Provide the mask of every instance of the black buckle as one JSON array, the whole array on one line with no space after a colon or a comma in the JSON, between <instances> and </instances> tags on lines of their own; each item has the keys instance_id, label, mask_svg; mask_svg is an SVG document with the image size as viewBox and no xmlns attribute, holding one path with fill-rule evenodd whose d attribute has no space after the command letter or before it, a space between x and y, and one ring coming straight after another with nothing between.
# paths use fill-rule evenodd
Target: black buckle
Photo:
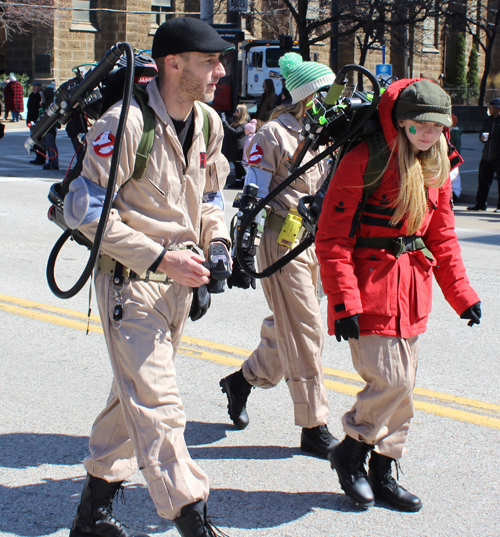
<instances>
[{"instance_id":1,"label":"black buckle","mask_svg":"<svg viewBox=\"0 0 500 537\"><path fill-rule=\"evenodd\" d=\"M404 253L410 252L416 250L415 236L408 237L404 236L403 237L399 237L393 240L393 245L392 249L394 254L397 259Z\"/></svg>"}]
</instances>

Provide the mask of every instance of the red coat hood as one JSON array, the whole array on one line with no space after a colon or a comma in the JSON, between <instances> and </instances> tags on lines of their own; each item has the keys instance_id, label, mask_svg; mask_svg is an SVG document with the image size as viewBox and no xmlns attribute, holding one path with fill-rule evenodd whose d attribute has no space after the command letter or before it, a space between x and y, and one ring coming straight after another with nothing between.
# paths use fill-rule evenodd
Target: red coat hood
<instances>
[{"instance_id":1,"label":"red coat hood","mask_svg":"<svg viewBox=\"0 0 500 537\"><path fill-rule=\"evenodd\" d=\"M390 147L396 142L398 132L393 123L393 112L395 104L401 92L410 85L420 79L416 78L412 79L402 79L395 82L390 85L381 96L380 102L378 107L379 111L379 118L383 130L384 136Z\"/></svg>"},{"instance_id":2,"label":"red coat hood","mask_svg":"<svg viewBox=\"0 0 500 537\"><path fill-rule=\"evenodd\" d=\"M382 95L380 101L378 108L379 112L379 118L386 141L391 149L396 142L398 132L393 122L393 113L395 104L401 92L408 86L417 81L423 79L417 78L411 79L401 79L391 84ZM449 153L450 163L452 169L461 164L463 160L453 146L449 145L449 129L445 127L444 131L450 148Z\"/></svg>"}]
</instances>

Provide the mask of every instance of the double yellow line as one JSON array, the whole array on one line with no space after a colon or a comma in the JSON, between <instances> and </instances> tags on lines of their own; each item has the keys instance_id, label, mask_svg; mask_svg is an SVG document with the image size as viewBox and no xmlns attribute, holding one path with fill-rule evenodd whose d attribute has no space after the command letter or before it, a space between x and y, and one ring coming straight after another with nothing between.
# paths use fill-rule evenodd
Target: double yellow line
<instances>
[{"instance_id":1,"label":"double yellow line","mask_svg":"<svg viewBox=\"0 0 500 537\"><path fill-rule=\"evenodd\" d=\"M496 429L500 429L500 405L480 401L415 387L414 394L414 405L416 409L432 414L474 424ZM99 317L66 309L0 294L0 311L2 311L69 328L93 332L102 333ZM250 355L250 351L236 347L208 341L184 335L180 349L181 354L232 367L240 367L244 359ZM360 376L356 374L331 368L323 367L326 388L333 391L353 396L362 388L364 384Z\"/></svg>"}]
</instances>

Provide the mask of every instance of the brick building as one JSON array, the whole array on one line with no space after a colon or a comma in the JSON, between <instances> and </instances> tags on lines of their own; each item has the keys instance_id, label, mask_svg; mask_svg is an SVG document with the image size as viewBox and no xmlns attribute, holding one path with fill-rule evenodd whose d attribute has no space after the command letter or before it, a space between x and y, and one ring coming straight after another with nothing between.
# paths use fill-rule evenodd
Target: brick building
<instances>
[{"instance_id":1,"label":"brick building","mask_svg":"<svg viewBox=\"0 0 500 537\"><path fill-rule=\"evenodd\" d=\"M53 23L49 26L36 25L30 34L18 35L0 46L0 72L26 73L33 79L40 79L45 85L53 79L57 85L73 76L72 70L75 66L99 61L114 44L120 41L128 41L137 51L150 48L155 29L167 17L187 14L198 17L200 10L200 0L53 0ZM460 28L445 32L443 21L430 18L414 31L402 29L400 33L387 38L385 62L393 65L393 73L397 78L425 76L439 80L446 76L447 66L453 60L451 44ZM248 0L248 5L252 4L252 12L236 19L242 26L246 36L257 38L276 38L269 26L262 23L262 15L266 10L264 2L280 2L278 0ZM340 67L348 63L359 62L359 49L354 36L339 40L336 63ZM332 47L329 40L311 47L311 58L329 65ZM215 3L214 24L227 23L227 2ZM375 64L382 63L382 52L372 51L367 56L366 67L375 72ZM500 37L496 45L491 70L492 75L500 73ZM310 0L310 18L319 17L319 0ZM473 39L467 35L467 57ZM464 6L479 0L461 0ZM484 60L482 54L479 58L481 74ZM495 1L487 0L493 8Z\"/></svg>"}]
</instances>

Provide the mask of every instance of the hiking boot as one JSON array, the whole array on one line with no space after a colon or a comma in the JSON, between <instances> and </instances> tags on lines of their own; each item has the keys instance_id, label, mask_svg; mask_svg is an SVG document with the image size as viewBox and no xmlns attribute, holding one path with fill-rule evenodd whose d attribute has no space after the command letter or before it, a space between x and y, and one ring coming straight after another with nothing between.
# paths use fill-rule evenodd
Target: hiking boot
<instances>
[{"instance_id":1,"label":"hiking boot","mask_svg":"<svg viewBox=\"0 0 500 537\"><path fill-rule=\"evenodd\" d=\"M182 508L180 516L173 520L174 525L182 537L229 537L210 522L207 518L207 504L202 500L184 507Z\"/></svg>"},{"instance_id":2,"label":"hiking boot","mask_svg":"<svg viewBox=\"0 0 500 537\"><path fill-rule=\"evenodd\" d=\"M69 537L148 537L148 535L134 530L124 525L115 518L112 513L112 504L113 500L122 487L122 481L111 483L88 474L82 494L80 503L70 532Z\"/></svg>"},{"instance_id":3,"label":"hiking boot","mask_svg":"<svg viewBox=\"0 0 500 537\"><path fill-rule=\"evenodd\" d=\"M336 445L328 454L332 469L336 470L342 490L358 504L368 507L374 505L374 497L373 492L367 478L367 473L364 466L368 453L373 447L365 443L355 440L347 435L342 442Z\"/></svg>"},{"instance_id":4,"label":"hiking boot","mask_svg":"<svg viewBox=\"0 0 500 537\"><path fill-rule=\"evenodd\" d=\"M369 468L368 479L374 494L375 498L384 500L396 509L406 511L415 512L421 509L422 503L420 499L399 485L392 475L392 471L391 466L394 461L399 475L398 462L394 459L385 456L373 451L369 461Z\"/></svg>"},{"instance_id":5,"label":"hiking boot","mask_svg":"<svg viewBox=\"0 0 500 537\"><path fill-rule=\"evenodd\" d=\"M246 403L252 387L244 377L242 370L241 369L236 372L222 379L219 383L223 393L227 394L228 402L228 413L235 426L240 429L246 428L249 422L249 418L246 409Z\"/></svg>"},{"instance_id":6,"label":"hiking boot","mask_svg":"<svg viewBox=\"0 0 500 537\"><path fill-rule=\"evenodd\" d=\"M327 425L321 425L311 428L302 428L300 450L311 453L321 458L327 459L328 451L340 442L329 432Z\"/></svg>"}]
</instances>

